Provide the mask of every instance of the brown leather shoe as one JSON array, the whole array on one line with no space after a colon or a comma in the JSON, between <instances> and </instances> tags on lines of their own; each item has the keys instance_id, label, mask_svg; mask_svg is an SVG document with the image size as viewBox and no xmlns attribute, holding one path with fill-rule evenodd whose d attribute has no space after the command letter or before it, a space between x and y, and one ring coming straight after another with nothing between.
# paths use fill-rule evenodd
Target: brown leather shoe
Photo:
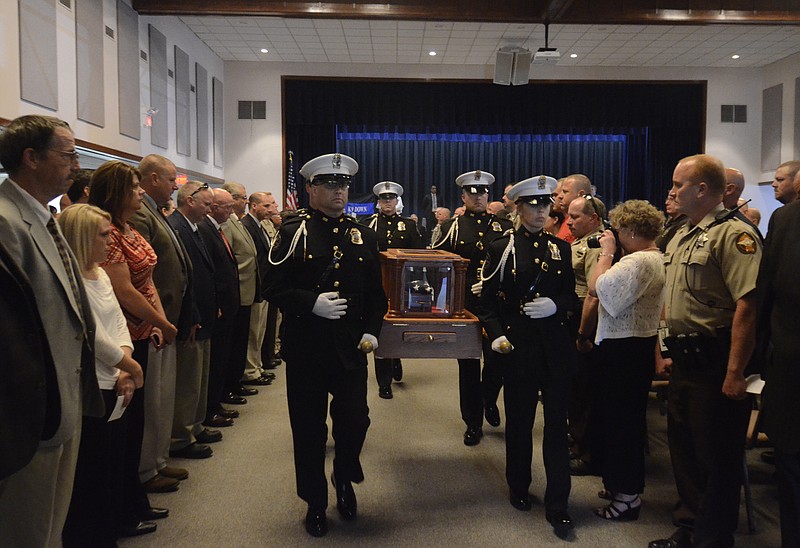
<instances>
[{"instance_id":1,"label":"brown leather shoe","mask_svg":"<svg viewBox=\"0 0 800 548\"><path fill-rule=\"evenodd\" d=\"M178 490L179 481L177 479L166 477L158 474L149 480L143 483L143 487L147 493L160 493L173 492Z\"/></svg>"},{"instance_id":2,"label":"brown leather shoe","mask_svg":"<svg viewBox=\"0 0 800 548\"><path fill-rule=\"evenodd\" d=\"M184 480L188 478L189 474L188 470L182 468L166 466L159 470L158 474L167 478L178 480Z\"/></svg>"}]
</instances>

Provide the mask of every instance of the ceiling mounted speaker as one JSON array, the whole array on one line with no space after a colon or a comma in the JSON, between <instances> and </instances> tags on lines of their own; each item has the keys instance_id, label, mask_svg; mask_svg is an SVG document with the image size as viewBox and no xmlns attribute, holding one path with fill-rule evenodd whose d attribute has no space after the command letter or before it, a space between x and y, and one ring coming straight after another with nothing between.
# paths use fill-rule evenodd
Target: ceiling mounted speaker
<instances>
[{"instance_id":1,"label":"ceiling mounted speaker","mask_svg":"<svg viewBox=\"0 0 800 548\"><path fill-rule=\"evenodd\" d=\"M501 85L524 85L528 83L532 56L530 51L526 48L506 46L500 49L497 53L493 83Z\"/></svg>"}]
</instances>

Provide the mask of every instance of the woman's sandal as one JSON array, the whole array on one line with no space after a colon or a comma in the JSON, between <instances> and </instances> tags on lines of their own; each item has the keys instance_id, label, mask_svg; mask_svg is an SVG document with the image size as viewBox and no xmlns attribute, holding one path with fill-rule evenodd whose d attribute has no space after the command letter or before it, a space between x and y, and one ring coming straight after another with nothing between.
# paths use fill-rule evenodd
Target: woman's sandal
<instances>
[{"instance_id":1,"label":"woman's sandal","mask_svg":"<svg viewBox=\"0 0 800 548\"><path fill-rule=\"evenodd\" d=\"M613 498L610 504L604 507L595 509L595 514L604 519L615 521L634 521L638 519L641 506L641 500L637 494L631 501L624 501L617 498Z\"/></svg>"}]
</instances>

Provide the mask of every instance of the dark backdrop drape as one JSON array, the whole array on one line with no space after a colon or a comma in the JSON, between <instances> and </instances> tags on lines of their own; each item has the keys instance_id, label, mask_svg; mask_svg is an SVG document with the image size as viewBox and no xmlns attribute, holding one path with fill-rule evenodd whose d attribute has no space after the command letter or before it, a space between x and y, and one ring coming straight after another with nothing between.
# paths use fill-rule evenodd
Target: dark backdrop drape
<instances>
[{"instance_id":1,"label":"dark backdrop drape","mask_svg":"<svg viewBox=\"0 0 800 548\"><path fill-rule=\"evenodd\" d=\"M484 169L498 176L492 199L499 198L505 185L543 172L558 178L579 171L589 176L607 202L642 197L661 207L671 182L672 171L679 158L704 151L706 82L656 82L652 83L596 82L533 82L528 86L506 87L484 82L433 82L314 79L284 77L284 101L285 147L295 152L295 165L299 167L315 156L336 151L352 155L362 165L352 187L352 194L366 193L379 180L396 180L406 187L404 215L417 210L430 184L437 184L448 207L461 204L453 179L461 173L473 169ZM412 133L416 140L382 139L369 144L351 137L373 132L385 137ZM617 156L584 147L592 142L601 147L618 146ZM307 204L303 184L297 186L301 204ZM620 166L616 171L608 167L617 160ZM454 152L452 144L460 142L460 150ZM440 136L420 140L419 135Z\"/></svg>"}]
</instances>

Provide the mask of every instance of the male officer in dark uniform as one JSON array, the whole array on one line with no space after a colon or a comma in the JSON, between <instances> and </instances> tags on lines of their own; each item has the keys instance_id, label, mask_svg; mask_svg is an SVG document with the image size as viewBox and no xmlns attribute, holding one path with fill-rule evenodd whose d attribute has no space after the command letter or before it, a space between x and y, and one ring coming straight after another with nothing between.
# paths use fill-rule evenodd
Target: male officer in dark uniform
<instances>
[{"instance_id":1,"label":"male officer in dark uniform","mask_svg":"<svg viewBox=\"0 0 800 548\"><path fill-rule=\"evenodd\" d=\"M337 508L343 520L355 520L357 505L351 482L360 483L364 478L359 458L368 427L366 352L378 347L377 340L387 308L387 301L381 282L379 254L375 233L344 214L351 179L359 166L350 156L329 154L308 161L299 172L307 179L310 207L286 218L270 251L270 269L264 293L266 298L282 310L285 333L282 339L282 355L286 362L287 395L293 438L298 495L309 504L304 527L313 537L327 534L327 484L325 476L325 457L327 436L328 394L333 396L330 407L335 447L332 482L336 489Z\"/></svg>"},{"instance_id":2,"label":"male officer in dark uniform","mask_svg":"<svg viewBox=\"0 0 800 548\"><path fill-rule=\"evenodd\" d=\"M403 193L403 187L397 183L389 181L377 183L373 188L373 192L378 198L378 206L380 211L370 216L364 223L377 233L379 250L384 251L390 248L419 249L424 247L423 241L415 221L399 216L396 210L398 199ZM399 382L402 378L402 365L400 359L387 359L375 358L375 368L376 378L379 388L379 396L384 399L393 399L391 384L392 378Z\"/></svg>"},{"instance_id":3,"label":"male officer in dark uniform","mask_svg":"<svg viewBox=\"0 0 800 548\"><path fill-rule=\"evenodd\" d=\"M711 155L696 155L681 160L675 168L669 195L679 213L688 216L688 222L679 229L668 245L664 256L666 275L664 315L668 332L665 342L672 359L663 361L657 348L657 369L670 375L668 407L668 440L675 479L680 501L672 517L681 527L669 538L652 541L649 548L677 548L693 546L733 547L738 515L744 445L751 405L746 399L744 370L755 345L755 288L761 253L761 241L753 228L724 209L725 172L722 163Z\"/></svg>"},{"instance_id":4,"label":"male officer in dark uniform","mask_svg":"<svg viewBox=\"0 0 800 548\"><path fill-rule=\"evenodd\" d=\"M479 302L478 312L494 353L501 361L505 376L506 442L506 476L510 491L510 503L519 510L528 511L532 507L528 489L531 483L532 431L539 392L541 389L545 416L543 451L547 483L544 500L547 519L557 536L564 539L572 528L572 521L566 510L571 486L567 429L568 397L577 352L567 323L580 307L575 291L575 281L569 244L543 231L552 203L551 195L558 183L554 178L542 175L519 182L507 192L509 199L515 202L521 226L513 232L491 243L481 274L483 285Z\"/></svg>"},{"instance_id":5,"label":"male officer in dark uniform","mask_svg":"<svg viewBox=\"0 0 800 548\"><path fill-rule=\"evenodd\" d=\"M483 262L488 245L512 227L510 221L498 219L487 211L489 187L496 179L491 173L478 170L462 174L456 178L456 184L462 188L462 198L465 208L465 214L445 222L441 228L442 238L437 242L433 242L432 248L450 251L470 260L466 275L466 285L468 289L466 297L466 309L474 312L480 288L476 286L479 280L478 272ZM481 384L480 359L459 359L459 382L461 415L468 428L464 435L464 445L473 446L478 444L483 434L482 428L484 404L486 408L487 421L493 426L501 424L496 404L502 382L502 375L488 345L488 341L484 339L484 357L483 388Z\"/></svg>"}]
</instances>

